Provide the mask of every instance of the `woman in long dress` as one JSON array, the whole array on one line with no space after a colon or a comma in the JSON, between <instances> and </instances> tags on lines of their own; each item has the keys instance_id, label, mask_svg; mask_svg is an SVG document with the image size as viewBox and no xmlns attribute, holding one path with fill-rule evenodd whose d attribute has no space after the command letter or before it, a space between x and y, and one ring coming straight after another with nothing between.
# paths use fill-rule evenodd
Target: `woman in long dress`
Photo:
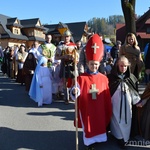
<instances>
[{"instance_id":1,"label":"woman in long dress","mask_svg":"<svg viewBox=\"0 0 150 150\"><path fill-rule=\"evenodd\" d=\"M47 66L47 58L43 57L42 56L37 66L33 77L32 80L30 88L29 93L30 98L34 100L34 101L38 103L38 106L42 106L44 104L51 104L52 102L52 78L51 73L48 67Z\"/></svg>"},{"instance_id":2,"label":"woman in long dress","mask_svg":"<svg viewBox=\"0 0 150 150\"><path fill-rule=\"evenodd\" d=\"M34 73L36 66L37 65L36 58L35 58L33 53L28 53L28 55L24 63L23 67L23 71L25 75L25 90L28 91L29 91L31 83Z\"/></svg>"}]
</instances>

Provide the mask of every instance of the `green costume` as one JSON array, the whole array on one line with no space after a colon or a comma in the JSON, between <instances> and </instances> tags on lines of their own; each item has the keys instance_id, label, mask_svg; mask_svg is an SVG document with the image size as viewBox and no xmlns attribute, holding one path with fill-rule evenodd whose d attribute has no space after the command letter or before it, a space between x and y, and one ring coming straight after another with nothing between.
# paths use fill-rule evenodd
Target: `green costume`
<instances>
[{"instance_id":1,"label":"green costume","mask_svg":"<svg viewBox=\"0 0 150 150\"><path fill-rule=\"evenodd\" d=\"M42 51L42 55L48 57L46 58L50 58L54 57L55 53L56 47L54 44L50 43L51 44L47 44L43 43L45 44L41 44ZM52 62L48 62L48 66L49 68L52 64Z\"/></svg>"}]
</instances>

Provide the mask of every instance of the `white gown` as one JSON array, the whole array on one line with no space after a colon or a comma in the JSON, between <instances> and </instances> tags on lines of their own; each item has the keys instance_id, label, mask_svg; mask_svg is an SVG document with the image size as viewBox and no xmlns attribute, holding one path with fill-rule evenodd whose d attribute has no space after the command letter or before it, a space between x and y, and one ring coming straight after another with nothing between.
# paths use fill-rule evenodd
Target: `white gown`
<instances>
[{"instance_id":1,"label":"white gown","mask_svg":"<svg viewBox=\"0 0 150 150\"><path fill-rule=\"evenodd\" d=\"M124 139L124 140L126 143L129 139L131 127L132 113L132 104L135 104L139 102L140 100L140 99L139 95L134 94L133 90L132 92L131 90L125 82L122 82L122 85L123 89L121 90L121 82L117 89L115 93L113 94L112 98L112 102L113 112L110 125L111 131L112 134L118 139ZM122 110L121 107L121 95L122 95ZM121 94L121 91L124 93L124 94ZM121 108L121 113L120 111ZM124 106L126 105L126 107ZM125 103L126 101L126 104Z\"/></svg>"},{"instance_id":2,"label":"white gown","mask_svg":"<svg viewBox=\"0 0 150 150\"><path fill-rule=\"evenodd\" d=\"M51 104L52 102L52 82L51 78L52 79L50 70L49 69L49 68L41 66L40 65L39 71L37 73L38 82L39 86L42 86L41 90L42 98L42 99L38 101L38 106L42 106L42 104Z\"/></svg>"}]
</instances>

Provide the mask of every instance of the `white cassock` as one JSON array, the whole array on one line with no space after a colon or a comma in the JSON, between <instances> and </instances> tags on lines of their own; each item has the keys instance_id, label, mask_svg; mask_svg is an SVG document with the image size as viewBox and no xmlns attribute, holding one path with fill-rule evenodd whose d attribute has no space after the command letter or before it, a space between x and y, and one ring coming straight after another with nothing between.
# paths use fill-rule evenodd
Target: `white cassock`
<instances>
[{"instance_id":1,"label":"white cassock","mask_svg":"<svg viewBox=\"0 0 150 150\"><path fill-rule=\"evenodd\" d=\"M113 95L112 97L112 101L113 113L111 120L110 126L111 130L111 133L118 139L124 139L124 140L126 143L129 139L131 129L132 111L132 104L134 105L140 101L140 99L139 95L135 94L129 87L125 82L121 82L116 91ZM122 105L121 103L122 100Z\"/></svg>"},{"instance_id":2,"label":"white cassock","mask_svg":"<svg viewBox=\"0 0 150 150\"><path fill-rule=\"evenodd\" d=\"M52 80L50 69L47 67L40 66L39 71L37 73L38 82L39 86L42 86L41 91L42 97L43 98L38 101L38 106L42 106L42 104L51 104L52 102L52 82L51 78Z\"/></svg>"}]
</instances>

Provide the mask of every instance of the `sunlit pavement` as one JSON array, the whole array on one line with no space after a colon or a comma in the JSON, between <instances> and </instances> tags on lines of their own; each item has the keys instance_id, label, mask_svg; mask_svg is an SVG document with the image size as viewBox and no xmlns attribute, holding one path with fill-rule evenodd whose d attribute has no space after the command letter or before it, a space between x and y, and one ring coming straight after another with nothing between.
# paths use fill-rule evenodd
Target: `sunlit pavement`
<instances>
[{"instance_id":1,"label":"sunlit pavement","mask_svg":"<svg viewBox=\"0 0 150 150\"><path fill-rule=\"evenodd\" d=\"M70 105L65 105L63 100L59 100L55 101L50 105L43 105L42 107L38 107L36 103L29 98L28 94L25 90L25 86L21 86L21 85L10 79L6 76L2 76L2 73L0 73L0 150L76 150L76 138L80 142L78 146L79 150L84 150L84 146L82 138L82 131L80 128L78 131L78 137L76 137L76 130L73 124L74 116L75 118L74 107L74 102L70 102ZM136 149L142 150L150 148L150 146L144 144L150 144L145 142L141 137L137 137L128 142L125 149L132 150L138 150ZM118 150L120 149L117 144L116 140L108 133L108 141L104 143L99 143L94 145L95 150L106 150L110 149L114 150ZM139 84L139 92L142 93L145 88L145 84Z\"/></svg>"}]
</instances>

